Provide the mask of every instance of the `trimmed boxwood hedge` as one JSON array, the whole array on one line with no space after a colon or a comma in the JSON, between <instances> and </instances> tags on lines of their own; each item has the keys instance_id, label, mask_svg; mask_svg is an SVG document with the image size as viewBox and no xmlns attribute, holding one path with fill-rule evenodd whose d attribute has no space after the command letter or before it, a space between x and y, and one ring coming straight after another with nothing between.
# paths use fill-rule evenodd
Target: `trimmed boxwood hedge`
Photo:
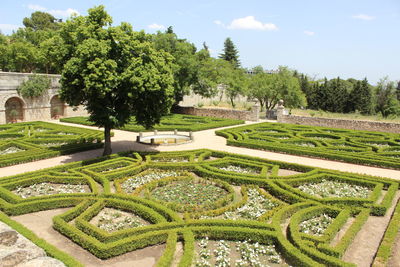
<instances>
[{"instance_id":1,"label":"trimmed boxwood hedge","mask_svg":"<svg viewBox=\"0 0 400 267\"><path fill-rule=\"evenodd\" d=\"M68 211L53 218L53 227L58 231L97 257L103 259L108 259L127 252L159 244L166 244L164 253L157 261L156 266L170 266L173 262L179 266L192 266L196 253L195 240L206 236L217 240L250 241L265 244L273 244L288 264L299 266L355 266L342 260L342 256L364 224L370 216L384 216L398 201L399 182L394 180L309 167L300 165L205 149L181 152L149 153L127 152L81 162L76 162L28 173L0 178L0 219L4 221L11 220L7 217L62 207L71 207ZM229 200L219 203L211 210L181 210L144 197L150 191L158 185L172 182L178 179L200 179L207 179L229 190ZM372 190L367 199L348 198L316 198L295 188L301 184L318 182L324 179L365 186ZM90 222L104 207L108 207L133 213L150 223L149 225L121 230L108 233ZM31 197L23 199L12 192L17 186L23 187L42 182L65 183L81 183L89 185L91 189L90 193L61 194ZM251 201L247 193L249 189L255 189L264 197L278 205L260 214L257 220L240 219L236 220L222 218L225 211L237 211ZM125 194L119 185L127 179L150 173L156 170L169 170L179 172L181 176L156 179L135 188L131 194ZM377 254L376 264L387 263L394 240L399 219L399 206L397 206ZM299 231L299 223L325 213L333 217L333 221L321 236L313 236ZM50 255L63 261L70 266L81 266L73 259L48 248ZM229 165L233 165L256 170L256 174L225 171L219 168ZM334 237L351 218L352 222L339 241L332 245ZM184 251L180 259L174 259L177 243L182 241ZM279 176L279 169L297 171L295 175ZM44 247L48 246L47 242L32 237L32 241ZM14 228L25 232L23 228L11 223ZM187 162L174 162L174 159L183 159Z\"/></svg>"},{"instance_id":2,"label":"trimmed boxwood hedge","mask_svg":"<svg viewBox=\"0 0 400 267\"><path fill-rule=\"evenodd\" d=\"M302 126L291 124L269 123L262 123L216 131L217 135L227 138L227 145L273 151L284 153L300 155L307 155L312 157L323 158L365 165L370 165L398 169L400 169L400 134L339 129L313 126Z\"/></svg>"},{"instance_id":3,"label":"trimmed boxwood hedge","mask_svg":"<svg viewBox=\"0 0 400 267\"><path fill-rule=\"evenodd\" d=\"M58 156L102 147L103 133L100 131L62 125L45 122L28 122L24 123L18 123L14 124L0 125L0 167L18 164ZM11 148L16 148L20 150L13 153L4 153Z\"/></svg>"},{"instance_id":4,"label":"trimmed boxwood hedge","mask_svg":"<svg viewBox=\"0 0 400 267\"><path fill-rule=\"evenodd\" d=\"M196 116L190 115L174 114L170 114L165 116L161 118L160 124L156 125L151 129L145 129L144 127L137 124L133 117L130 122L120 129L123 130L135 132L143 132L156 130L161 131L174 131L175 129L179 131L198 131L241 124L245 123L243 120L227 119L222 118L206 117ZM67 118L61 118L60 121L70 123L81 124L90 126L94 126L93 122L89 121L87 117L71 117Z\"/></svg>"}]
</instances>

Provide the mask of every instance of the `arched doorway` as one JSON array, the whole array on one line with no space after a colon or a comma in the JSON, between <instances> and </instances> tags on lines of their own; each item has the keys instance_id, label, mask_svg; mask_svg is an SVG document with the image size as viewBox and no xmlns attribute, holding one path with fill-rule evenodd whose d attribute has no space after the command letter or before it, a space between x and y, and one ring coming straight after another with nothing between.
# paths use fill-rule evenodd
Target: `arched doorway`
<instances>
[{"instance_id":1,"label":"arched doorway","mask_svg":"<svg viewBox=\"0 0 400 267\"><path fill-rule=\"evenodd\" d=\"M24 104L22 100L20 98L16 97L12 97L6 101L5 106L6 123L10 123L11 122L13 123L24 120Z\"/></svg>"},{"instance_id":2,"label":"arched doorway","mask_svg":"<svg viewBox=\"0 0 400 267\"><path fill-rule=\"evenodd\" d=\"M59 95L54 95L56 96L53 96L50 102L51 107L50 110L51 114L51 118L55 118L56 119L62 116L64 116L64 102L62 102L58 96Z\"/></svg>"}]
</instances>

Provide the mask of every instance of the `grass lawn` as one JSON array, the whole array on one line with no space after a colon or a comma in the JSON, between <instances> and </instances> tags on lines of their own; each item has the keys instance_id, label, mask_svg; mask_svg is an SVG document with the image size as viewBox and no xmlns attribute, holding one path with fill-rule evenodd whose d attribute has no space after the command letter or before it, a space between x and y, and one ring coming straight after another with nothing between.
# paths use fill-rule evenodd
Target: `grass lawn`
<instances>
[{"instance_id":1,"label":"grass lawn","mask_svg":"<svg viewBox=\"0 0 400 267\"><path fill-rule=\"evenodd\" d=\"M157 130L160 131L172 131L176 129L179 131L199 131L209 129L235 125L242 124L245 122L240 120L218 118L187 115L175 114L170 114L172 115L163 116L159 124L154 126L154 128L150 129L145 129L143 126L137 125L134 119L128 124L121 128L121 130L136 132L141 132ZM68 118L63 118L59 121L70 123L89 125L91 126L94 125L92 122L88 121L88 117L72 117Z\"/></svg>"},{"instance_id":2,"label":"grass lawn","mask_svg":"<svg viewBox=\"0 0 400 267\"><path fill-rule=\"evenodd\" d=\"M17 229L31 240L46 250L49 255L59 259L69 266L80 266L91 262L79 262L60 245L54 247L33 233L38 229L28 229L13 220L12 216L26 214L34 217L36 212L60 208L71 207L54 217L52 227L98 258L107 259L129 252L165 243L162 255L154 256L158 266L356 266L341 259L347 248L354 248L353 239L368 224L367 219L371 216L382 216L397 205L396 213L379 223L383 230L381 236L365 235L363 242L376 243L378 248L370 256L384 265L389 261L397 234L396 226L400 220L400 215L396 195L399 190L399 181L340 172L204 149L182 152L146 153L126 152L83 162L75 162L29 173L0 178L0 220ZM183 242L182 253L176 252L178 241ZM146 257L152 257L152 252L147 252ZM83 260L89 261L91 257L85 256ZM73 253L83 253L75 248ZM331 241L338 235L336 242ZM372 262L364 262L369 266Z\"/></svg>"}]
</instances>

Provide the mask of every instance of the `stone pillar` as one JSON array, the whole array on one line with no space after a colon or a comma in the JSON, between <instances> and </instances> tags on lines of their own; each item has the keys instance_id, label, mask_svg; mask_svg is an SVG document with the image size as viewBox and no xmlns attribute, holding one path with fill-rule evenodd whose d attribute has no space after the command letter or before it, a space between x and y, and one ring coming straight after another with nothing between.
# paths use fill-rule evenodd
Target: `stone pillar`
<instances>
[{"instance_id":1,"label":"stone pillar","mask_svg":"<svg viewBox=\"0 0 400 267\"><path fill-rule=\"evenodd\" d=\"M256 104L252 106L251 113L252 111L251 117L251 121L259 121L260 113L260 106L257 102Z\"/></svg>"},{"instance_id":2,"label":"stone pillar","mask_svg":"<svg viewBox=\"0 0 400 267\"><path fill-rule=\"evenodd\" d=\"M277 110L277 122L282 122L283 117L286 113L285 108L283 104L284 104L284 101L283 100L279 100Z\"/></svg>"}]
</instances>

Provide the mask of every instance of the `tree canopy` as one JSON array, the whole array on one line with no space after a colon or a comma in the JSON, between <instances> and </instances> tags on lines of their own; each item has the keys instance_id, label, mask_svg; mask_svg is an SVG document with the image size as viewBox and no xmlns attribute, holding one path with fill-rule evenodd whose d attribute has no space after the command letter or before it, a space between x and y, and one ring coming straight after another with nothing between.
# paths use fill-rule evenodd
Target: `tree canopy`
<instances>
[{"instance_id":1,"label":"tree canopy","mask_svg":"<svg viewBox=\"0 0 400 267\"><path fill-rule=\"evenodd\" d=\"M105 137L105 144L104 155L111 154L111 147L110 130L117 127L121 127L129 121L132 115L136 117L137 123L148 128L159 122L162 115L168 113L173 101L173 89L172 56L166 52L156 50L151 42L147 41L143 32L134 32L130 24L124 23L115 27L111 26L112 18L108 15L103 6L99 6L88 10L88 16L74 17L63 25L61 31L62 45L65 52L63 59L65 63L61 80L62 87L61 92L61 98L72 106L84 105L90 115L89 119L100 127L104 127Z\"/></svg>"},{"instance_id":2,"label":"tree canopy","mask_svg":"<svg viewBox=\"0 0 400 267\"><path fill-rule=\"evenodd\" d=\"M293 108L307 105L304 93L301 91L299 81L287 67L280 67L279 72L271 74L263 72L258 66L256 73L250 77L248 94L250 98L254 98L258 100L262 109L265 107L267 111L275 108L279 100L284 100L286 107Z\"/></svg>"}]
</instances>

